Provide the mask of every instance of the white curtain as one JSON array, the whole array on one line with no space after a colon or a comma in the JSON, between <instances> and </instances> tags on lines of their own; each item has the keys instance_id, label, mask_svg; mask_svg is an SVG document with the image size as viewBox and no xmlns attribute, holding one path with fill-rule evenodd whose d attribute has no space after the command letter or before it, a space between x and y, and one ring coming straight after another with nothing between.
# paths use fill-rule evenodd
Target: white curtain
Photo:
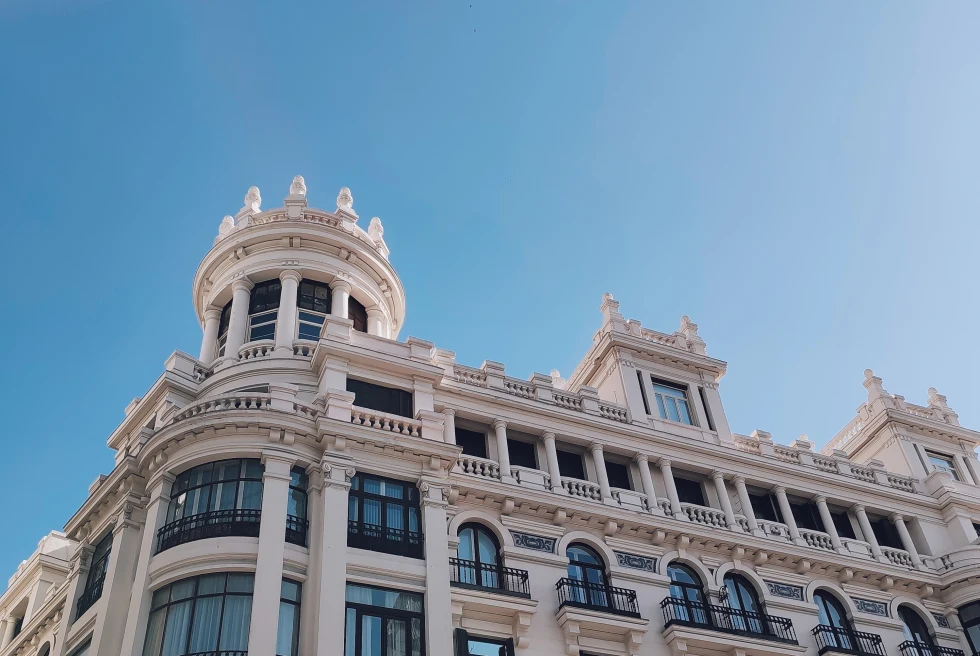
<instances>
[{"instance_id":1,"label":"white curtain","mask_svg":"<svg viewBox=\"0 0 980 656\"><path fill-rule=\"evenodd\" d=\"M186 641L191 617L192 601L186 601L171 605L168 611L163 643L162 656L180 656L185 654Z\"/></svg>"},{"instance_id":2,"label":"white curtain","mask_svg":"<svg viewBox=\"0 0 980 656\"><path fill-rule=\"evenodd\" d=\"M251 596L227 596L225 599L219 649L229 651L246 651L248 647L248 638L252 601Z\"/></svg>"},{"instance_id":3,"label":"white curtain","mask_svg":"<svg viewBox=\"0 0 980 656\"><path fill-rule=\"evenodd\" d=\"M194 614L193 628L190 640L189 653L193 653L213 651L217 648L219 627L221 617L222 597L216 596L214 597L206 597L197 599Z\"/></svg>"},{"instance_id":4,"label":"white curtain","mask_svg":"<svg viewBox=\"0 0 980 656\"><path fill-rule=\"evenodd\" d=\"M407 656L406 651L406 624L404 620L399 620L389 619L386 623L387 645L386 656Z\"/></svg>"}]
</instances>

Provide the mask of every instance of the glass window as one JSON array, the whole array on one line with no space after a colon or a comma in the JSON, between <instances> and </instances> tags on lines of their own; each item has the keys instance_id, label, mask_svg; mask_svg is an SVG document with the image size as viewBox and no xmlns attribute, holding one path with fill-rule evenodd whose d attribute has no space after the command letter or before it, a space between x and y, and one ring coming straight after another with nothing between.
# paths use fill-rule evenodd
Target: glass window
<instances>
[{"instance_id":1,"label":"glass window","mask_svg":"<svg viewBox=\"0 0 980 656\"><path fill-rule=\"evenodd\" d=\"M459 656L514 656L513 639L501 640L478 637L469 635L467 631L457 628L454 633L455 653Z\"/></svg>"},{"instance_id":2,"label":"glass window","mask_svg":"<svg viewBox=\"0 0 980 656\"><path fill-rule=\"evenodd\" d=\"M976 654L980 653L980 601L976 601L958 609L958 615L972 649L972 653Z\"/></svg>"},{"instance_id":3,"label":"glass window","mask_svg":"<svg viewBox=\"0 0 980 656\"><path fill-rule=\"evenodd\" d=\"M766 493L756 494L750 493L750 501L754 515L757 519L775 522L782 523L782 518L779 509L777 501L773 495Z\"/></svg>"},{"instance_id":4,"label":"glass window","mask_svg":"<svg viewBox=\"0 0 980 656\"><path fill-rule=\"evenodd\" d=\"M204 464L190 469L177 476L173 484L166 525L160 530L158 538L158 552L186 542L223 535L240 535L257 537L261 511L263 467L258 459L233 459Z\"/></svg>"},{"instance_id":5,"label":"glass window","mask_svg":"<svg viewBox=\"0 0 980 656\"><path fill-rule=\"evenodd\" d=\"M958 474L954 458L950 456L939 454L934 452L926 451L928 459L934 470L942 471L948 473L955 480L961 480Z\"/></svg>"},{"instance_id":6,"label":"glass window","mask_svg":"<svg viewBox=\"0 0 980 656\"><path fill-rule=\"evenodd\" d=\"M605 466L608 480L610 487L629 490L632 489L630 479L628 465L607 460L605 460Z\"/></svg>"},{"instance_id":7,"label":"glass window","mask_svg":"<svg viewBox=\"0 0 980 656\"><path fill-rule=\"evenodd\" d=\"M578 453L557 449L557 459L561 476L581 480L587 480L582 455Z\"/></svg>"},{"instance_id":8,"label":"glass window","mask_svg":"<svg viewBox=\"0 0 980 656\"><path fill-rule=\"evenodd\" d=\"M680 502L693 504L706 507L707 505L702 484L698 481L680 477L675 475L674 478L675 487L677 491Z\"/></svg>"},{"instance_id":9,"label":"glass window","mask_svg":"<svg viewBox=\"0 0 980 656\"><path fill-rule=\"evenodd\" d=\"M525 467L533 469L538 469L537 465L536 448L534 444L527 442L511 439L507 439L508 450L510 458L510 464L516 466Z\"/></svg>"},{"instance_id":10,"label":"glass window","mask_svg":"<svg viewBox=\"0 0 980 656\"><path fill-rule=\"evenodd\" d=\"M383 478L367 474L358 473L352 478L348 501L348 546L358 548L418 558L422 558L422 539L419 510L419 493L415 485L402 481Z\"/></svg>"},{"instance_id":11,"label":"glass window","mask_svg":"<svg viewBox=\"0 0 980 656\"><path fill-rule=\"evenodd\" d=\"M567 576L570 581L568 592L569 601L595 606L605 607L609 606L608 593L608 585L605 569L605 562L594 549L586 545L577 543L569 546L566 551L569 562L567 569Z\"/></svg>"},{"instance_id":12,"label":"glass window","mask_svg":"<svg viewBox=\"0 0 980 656\"><path fill-rule=\"evenodd\" d=\"M354 405L359 407L404 417L414 418L412 393L401 389L387 387L359 380L348 378L346 387L347 391L355 394Z\"/></svg>"},{"instance_id":13,"label":"glass window","mask_svg":"<svg viewBox=\"0 0 980 656\"><path fill-rule=\"evenodd\" d=\"M277 278L256 285L251 291L250 300L248 328L248 337L247 341L270 340L275 338L276 319L281 295L281 283Z\"/></svg>"},{"instance_id":14,"label":"glass window","mask_svg":"<svg viewBox=\"0 0 980 656\"><path fill-rule=\"evenodd\" d=\"M894 526L887 518L881 517L876 518L869 517L873 532L880 546L883 546L898 549L904 549L903 545L897 531Z\"/></svg>"},{"instance_id":15,"label":"glass window","mask_svg":"<svg viewBox=\"0 0 980 656\"><path fill-rule=\"evenodd\" d=\"M670 581L669 591L672 601L670 607L673 613L673 620L701 624L710 624L709 617L704 594L702 582L696 573L688 566L680 563L671 563L666 570Z\"/></svg>"},{"instance_id":16,"label":"glass window","mask_svg":"<svg viewBox=\"0 0 980 656\"><path fill-rule=\"evenodd\" d=\"M348 318L352 320L354 330L365 333L367 332L367 314L364 306L351 295L348 300Z\"/></svg>"},{"instance_id":17,"label":"glass window","mask_svg":"<svg viewBox=\"0 0 980 656\"><path fill-rule=\"evenodd\" d=\"M102 595L105 577L108 569L111 551L113 535L111 530L96 546L92 556L92 563L88 572L85 587L77 602L77 611L76 618L84 614Z\"/></svg>"},{"instance_id":18,"label":"glass window","mask_svg":"<svg viewBox=\"0 0 980 656\"><path fill-rule=\"evenodd\" d=\"M330 290L328 285L310 280L304 279L299 285L297 294L298 318L298 339L317 341L319 339L325 318L330 312Z\"/></svg>"},{"instance_id":19,"label":"glass window","mask_svg":"<svg viewBox=\"0 0 980 656\"><path fill-rule=\"evenodd\" d=\"M253 575L249 573L221 573L204 575L176 582L154 592L142 656L175 656L185 654L228 652L244 654L247 650L252 601Z\"/></svg>"},{"instance_id":20,"label":"glass window","mask_svg":"<svg viewBox=\"0 0 980 656\"><path fill-rule=\"evenodd\" d=\"M298 656L298 652L300 616L301 584L284 578L281 584L281 593L278 622L276 656Z\"/></svg>"},{"instance_id":21,"label":"glass window","mask_svg":"<svg viewBox=\"0 0 980 656\"><path fill-rule=\"evenodd\" d=\"M91 640L87 640L85 643L71 652L70 656L89 656ZM50 654L50 647L49 652Z\"/></svg>"},{"instance_id":22,"label":"glass window","mask_svg":"<svg viewBox=\"0 0 980 656\"><path fill-rule=\"evenodd\" d=\"M308 520L308 476L302 468L294 467L291 471L289 495L287 503L287 519L286 538L287 542L301 546L307 546Z\"/></svg>"},{"instance_id":23,"label":"glass window","mask_svg":"<svg viewBox=\"0 0 980 656\"><path fill-rule=\"evenodd\" d=\"M855 533L848 514L846 511L831 511L832 520L840 538L856 539Z\"/></svg>"},{"instance_id":24,"label":"glass window","mask_svg":"<svg viewBox=\"0 0 980 656\"><path fill-rule=\"evenodd\" d=\"M456 427L455 432L457 445L461 446L463 454L479 458L487 459L487 449L486 436L484 433L470 430L464 428Z\"/></svg>"},{"instance_id":25,"label":"glass window","mask_svg":"<svg viewBox=\"0 0 980 656\"><path fill-rule=\"evenodd\" d=\"M819 590L814 593L814 601L818 609L818 620L819 624L818 631L825 644L842 649L848 650L855 649L858 644L852 627L843 606L837 598L823 590Z\"/></svg>"},{"instance_id":26,"label":"glass window","mask_svg":"<svg viewBox=\"0 0 980 656\"><path fill-rule=\"evenodd\" d=\"M745 577L735 574L727 574L724 580L724 598L727 606L735 612L729 616L732 627L736 630L759 634L766 633L766 625L762 616L762 607L756 591Z\"/></svg>"},{"instance_id":27,"label":"glass window","mask_svg":"<svg viewBox=\"0 0 980 656\"><path fill-rule=\"evenodd\" d=\"M422 656L424 652L423 618L423 597L419 594L352 584L346 584L346 615L345 656Z\"/></svg>"},{"instance_id":28,"label":"glass window","mask_svg":"<svg viewBox=\"0 0 980 656\"><path fill-rule=\"evenodd\" d=\"M911 652L921 656L934 656L937 652L935 643L925 622L919 614L907 606L900 606L898 611L899 617L903 625L903 632L907 642L911 644ZM905 648L901 652L906 653Z\"/></svg>"},{"instance_id":29,"label":"glass window","mask_svg":"<svg viewBox=\"0 0 980 656\"><path fill-rule=\"evenodd\" d=\"M486 527L480 524L471 523L462 525L458 533L459 541L457 548L457 561L454 565L455 582L497 589L501 588L499 546L495 535Z\"/></svg>"},{"instance_id":30,"label":"glass window","mask_svg":"<svg viewBox=\"0 0 980 656\"><path fill-rule=\"evenodd\" d=\"M816 531L825 531L819 518L819 512L814 503L805 502L803 503L791 503L790 507L798 528Z\"/></svg>"},{"instance_id":31,"label":"glass window","mask_svg":"<svg viewBox=\"0 0 980 656\"><path fill-rule=\"evenodd\" d=\"M227 339L228 330L230 323L230 319L232 304L230 300L222 310L219 321L218 338L218 356L224 356Z\"/></svg>"},{"instance_id":32,"label":"glass window","mask_svg":"<svg viewBox=\"0 0 980 656\"><path fill-rule=\"evenodd\" d=\"M654 401L659 416L663 419L690 425L696 425L689 410L689 404L686 387L665 382L651 377Z\"/></svg>"}]
</instances>

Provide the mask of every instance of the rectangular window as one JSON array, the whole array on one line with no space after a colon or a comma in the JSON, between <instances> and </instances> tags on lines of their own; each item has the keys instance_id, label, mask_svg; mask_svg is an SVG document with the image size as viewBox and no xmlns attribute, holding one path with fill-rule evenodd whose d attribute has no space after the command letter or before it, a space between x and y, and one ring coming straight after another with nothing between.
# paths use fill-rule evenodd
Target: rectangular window
<instances>
[{"instance_id":1,"label":"rectangular window","mask_svg":"<svg viewBox=\"0 0 980 656\"><path fill-rule=\"evenodd\" d=\"M770 494L765 493L759 494L750 493L749 497L754 515L757 519L775 522L782 523L782 518L775 498Z\"/></svg>"},{"instance_id":2,"label":"rectangular window","mask_svg":"<svg viewBox=\"0 0 980 656\"><path fill-rule=\"evenodd\" d=\"M514 645L512 639L503 640L484 638L471 635L464 629L456 629L454 633L455 656L514 656Z\"/></svg>"},{"instance_id":3,"label":"rectangular window","mask_svg":"<svg viewBox=\"0 0 980 656\"><path fill-rule=\"evenodd\" d=\"M400 389L387 387L358 380L347 378L347 391L355 394L354 405L359 407L404 417L414 418L412 393Z\"/></svg>"},{"instance_id":4,"label":"rectangular window","mask_svg":"<svg viewBox=\"0 0 980 656\"><path fill-rule=\"evenodd\" d=\"M675 475L674 480L680 502L694 504L699 506L708 507L705 499L703 487L701 482L685 478L682 478Z\"/></svg>"},{"instance_id":5,"label":"rectangular window","mask_svg":"<svg viewBox=\"0 0 980 656\"><path fill-rule=\"evenodd\" d=\"M689 404L686 387L670 383L651 377L654 400L659 416L663 419L690 425L696 425L689 410Z\"/></svg>"},{"instance_id":6,"label":"rectangular window","mask_svg":"<svg viewBox=\"0 0 980 656\"><path fill-rule=\"evenodd\" d=\"M346 587L345 647L344 656L423 656L425 650L423 624L423 598L421 594L372 587L348 583Z\"/></svg>"},{"instance_id":7,"label":"rectangular window","mask_svg":"<svg viewBox=\"0 0 980 656\"><path fill-rule=\"evenodd\" d=\"M281 583L281 594L278 620L276 656L298 656L301 590L301 584L284 578Z\"/></svg>"},{"instance_id":8,"label":"rectangular window","mask_svg":"<svg viewBox=\"0 0 980 656\"><path fill-rule=\"evenodd\" d=\"M816 531L825 531L819 519L819 512L813 503L792 503L791 501L790 506L798 528Z\"/></svg>"},{"instance_id":9,"label":"rectangular window","mask_svg":"<svg viewBox=\"0 0 980 656\"><path fill-rule=\"evenodd\" d=\"M232 302L230 300L222 310L219 321L218 337L217 341L218 345L218 356L220 357L225 355L225 350L232 306Z\"/></svg>"},{"instance_id":10,"label":"rectangular window","mask_svg":"<svg viewBox=\"0 0 980 656\"><path fill-rule=\"evenodd\" d=\"M707 402L705 392L703 387L698 387L700 399L705 412L706 417L708 422L708 426L709 430L715 431L716 429L709 404Z\"/></svg>"},{"instance_id":11,"label":"rectangular window","mask_svg":"<svg viewBox=\"0 0 980 656\"><path fill-rule=\"evenodd\" d=\"M641 392L641 395L645 411L647 415L651 414L650 406L649 403L641 370L636 370L636 372Z\"/></svg>"},{"instance_id":12,"label":"rectangular window","mask_svg":"<svg viewBox=\"0 0 980 656\"><path fill-rule=\"evenodd\" d=\"M456 427L455 432L457 445L462 447L463 454L479 458L487 459L487 449L486 436L484 433Z\"/></svg>"},{"instance_id":13,"label":"rectangular window","mask_svg":"<svg viewBox=\"0 0 980 656\"><path fill-rule=\"evenodd\" d=\"M257 285L251 290L248 326L248 341L271 340L275 338L276 319L281 295L281 281L274 279Z\"/></svg>"},{"instance_id":14,"label":"rectangular window","mask_svg":"<svg viewBox=\"0 0 980 656\"><path fill-rule=\"evenodd\" d=\"M856 537L849 517L847 511L831 511L831 516L835 527L840 538L856 539Z\"/></svg>"},{"instance_id":15,"label":"rectangular window","mask_svg":"<svg viewBox=\"0 0 980 656\"><path fill-rule=\"evenodd\" d=\"M300 282L297 293L298 319L298 339L318 341L326 317L330 312L330 290L328 285L310 280L305 279Z\"/></svg>"},{"instance_id":16,"label":"rectangular window","mask_svg":"<svg viewBox=\"0 0 980 656\"><path fill-rule=\"evenodd\" d=\"M96 546L92 556L92 562L87 577L84 591L78 599L76 619L85 613L94 603L100 599L103 591L104 582L110 559L113 535L110 531Z\"/></svg>"},{"instance_id":17,"label":"rectangular window","mask_svg":"<svg viewBox=\"0 0 980 656\"><path fill-rule=\"evenodd\" d=\"M629 474L629 466L621 463L613 462L606 460L605 465L608 480L610 487L629 490L632 489Z\"/></svg>"},{"instance_id":18,"label":"rectangular window","mask_svg":"<svg viewBox=\"0 0 980 656\"><path fill-rule=\"evenodd\" d=\"M898 549L904 549L900 538L897 531L894 526L887 518L881 517L877 518L869 517L873 532L880 546L883 546Z\"/></svg>"},{"instance_id":19,"label":"rectangular window","mask_svg":"<svg viewBox=\"0 0 980 656\"><path fill-rule=\"evenodd\" d=\"M961 480L958 474L954 459L953 457L929 451L925 451L928 459L934 470L942 471L948 473L955 480Z\"/></svg>"},{"instance_id":20,"label":"rectangular window","mask_svg":"<svg viewBox=\"0 0 980 656\"><path fill-rule=\"evenodd\" d=\"M557 458L560 471L562 476L582 480L587 480L585 472L583 459L581 454L567 451L561 449L557 449Z\"/></svg>"},{"instance_id":21,"label":"rectangular window","mask_svg":"<svg viewBox=\"0 0 980 656\"><path fill-rule=\"evenodd\" d=\"M422 559L422 537L420 523L420 506L418 489L411 483L359 473L352 478L348 504L348 546L380 552Z\"/></svg>"},{"instance_id":22,"label":"rectangular window","mask_svg":"<svg viewBox=\"0 0 980 656\"><path fill-rule=\"evenodd\" d=\"M538 468L537 464L536 449L534 444L508 438L507 442L511 465L536 469Z\"/></svg>"}]
</instances>

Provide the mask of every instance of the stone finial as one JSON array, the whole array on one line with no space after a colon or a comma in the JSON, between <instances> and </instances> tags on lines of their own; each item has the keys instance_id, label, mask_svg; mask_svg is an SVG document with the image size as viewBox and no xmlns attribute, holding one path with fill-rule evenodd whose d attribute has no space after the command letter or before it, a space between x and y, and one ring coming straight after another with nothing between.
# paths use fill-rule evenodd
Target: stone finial
<instances>
[{"instance_id":1,"label":"stone finial","mask_svg":"<svg viewBox=\"0 0 980 656\"><path fill-rule=\"evenodd\" d=\"M550 375L552 380L552 384L554 388L563 390L566 389L567 384L567 380L561 377L560 371L556 369L552 369Z\"/></svg>"},{"instance_id":2,"label":"stone finial","mask_svg":"<svg viewBox=\"0 0 980 656\"><path fill-rule=\"evenodd\" d=\"M370 222L368 230L368 234L373 241L377 243L383 240L384 229L381 221L379 217L373 217Z\"/></svg>"},{"instance_id":3,"label":"stone finial","mask_svg":"<svg viewBox=\"0 0 980 656\"><path fill-rule=\"evenodd\" d=\"M297 174L293 179L289 189L289 195L306 196L307 190L303 176Z\"/></svg>"},{"instance_id":4,"label":"stone finial","mask_svg":"<svg viewBox=\"0 0 980 656\"><path fill-rule=\"evenodd\" d=\"M687 349L696 354L702 355L706 355L706 345L702 338L698 335L698 327L696 323L692 322L689 316L685 315L681 317L681 325L678 333L684 337L687 343Z\"/></svg>"},{"instance_id":5,"label":"stone finial","mask_svg":"<svg viewBox=\"0 0 980 656\"><path fill-rule=\"evenodd\" d=\"M353 198L350 189L346 187L342 187L337 196L337 209L346 211L349 213L353 213Z\"/></svg>"},{"instance_id":6,"label":"stone finial","mask_svg":"<svg viewBox=\"0 0 980 656\"><path fill-rule=\"evenodd\" d=\"M690 317L684 314L681 318L680 332L689 338L698 336L698 325L691 321Z\"/></svg>"},{"instance_id":7,"label":"stone finial","mask_svg":"<svg viewBox=\"0 0 980 656\"><path fill-rule=\"evenodd\" d=\"M603 315L603 324L618 323L624 324L621 330L625 331L625 321L619 310L620 303L614 299L611 293L607 292L603 294L600 310Z\"/></svg>"},{"instance_id":8,"label":"stone finial","mask_svg":"<svg viewBox=\"0 0 980 656\"><path fill-rule=\"evenodd\" d=\"M226 215L220 223L218 233L219 237L223 237L227 236L230 232L234 230L235 226L235 221L233 216Z\"/></svg>"},{"instance_id":9,"label":"stone finial","mask_svg":"<svg viewBox=\"0 0 980 656\"><path fill-rule=\"evenodd\" d=\"M244 205L243 209L246 209L254 213L257 213L261 211L261 197L259 188L255 186L251 186L248 191L244 199Z\"/></svg>"},{"instance_id":10,"label":"stone finial","mask_svg":"<svg viewBox=\"0 0 980 656\"><path fill-rule=\"evenodd\" d=\"M928 404L932 407L938 407L944 409L948 408L946 397L938 392L937 388L931 387L928 390Z\"/></svg>"}]
</instances>

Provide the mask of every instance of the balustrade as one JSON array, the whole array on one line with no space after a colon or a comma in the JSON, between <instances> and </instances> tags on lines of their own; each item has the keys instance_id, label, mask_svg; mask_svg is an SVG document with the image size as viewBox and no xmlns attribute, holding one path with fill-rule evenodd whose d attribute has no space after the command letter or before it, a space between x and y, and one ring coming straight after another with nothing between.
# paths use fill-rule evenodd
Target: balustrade
<instances>
[{"instance_id":1,"label":"balustrade","mask_svg":"<svg viewBox=\"0 0 980 656\"><path fill-rule=\"evenodd\" d=\"M173 418L172 424L191 417L211 412L234 410L252 410L268 408L270 401L270 394L230 394L230 395L201 400L184 408Z\"/></svg>"},{"instance_id":2,"label":"balustrade","mask_svg":"<svg viewBox=\"0 0 980 656\"><path fill-rule=\"evenodd\" d=\"M562 477L561 482L562 488L571 496L583 498L597 501L601 501L601 493L599 485L591 482L572 478Z\"/></svg>"},{"instance_id":3,"label":"balustrade","mask_svg":"<svg viewBox=\"0 0 980 656\"><path fill-rule=\"evenodd\" d=\"M672 597L667 597L661 604L666 629L674 624L690 626L699 626L727 633L753 636L765 639L797 644L795 630L790 619L723 606Z\"/></svg>"},{"instance_id":4,"label":"balustrade","mask_svg":"<svg viewBox=\"0 0 980 656\"><path fill-rule=\"evenodd\" d=\"M885 558L891 563L902 567L913 568L914 564L910 555L907 551L899 549L883 546L881 546L880 549Z\"/></svg>"},{"instance_id":5,"label":"balustrade","mask_svg":"<svg viewBox=\"0 0 980 656\"><path fill-rule=\"evenodd\" d=\"M758 519L756 523L766 536L791 540L788 526L782 523L768 520Z\"/></svg>"},{"instance_id":6,"label":"balustrade","mask_svg":"<svg viewBox=\"0 0 980 656\"><path fill-rule=\"evenodd\" d=\"M377 429L415 437L419 436L421 428L421 421L404 417L357 407L352 407L351 423Z\"/></svg>"},{"instance_id":7,"label":"balustrade","mask_svg":"<svg viewBox=\"0 0 980 656\"><path fill-rule=\"evenodd\" d=\"M458 458L458 466L464 473L480 477L499 480L501 478L499 464L491 460L463 454Z\"/></svg>"},{"instance_id":8,"label":"balustrade","mask_svg":"<svg viewBox=\"0 0 980 656\"><path fill-rule=\"evenodd\" d=\"M688 503L680 503L681 511L692 523L723 528L727 526L726 518L722 510L716 509Z\"/></svg>"},{"instance_id":9,"label":"balustrade","mask_svg":"<svg viewBox=\"0 0 980 656\"><path fill-rule=\"evenodd\" d=\"M836 552L829 534L823 532L800 528L799 532L806 544L812 547Z\"/></svg>"}]
</instances>

